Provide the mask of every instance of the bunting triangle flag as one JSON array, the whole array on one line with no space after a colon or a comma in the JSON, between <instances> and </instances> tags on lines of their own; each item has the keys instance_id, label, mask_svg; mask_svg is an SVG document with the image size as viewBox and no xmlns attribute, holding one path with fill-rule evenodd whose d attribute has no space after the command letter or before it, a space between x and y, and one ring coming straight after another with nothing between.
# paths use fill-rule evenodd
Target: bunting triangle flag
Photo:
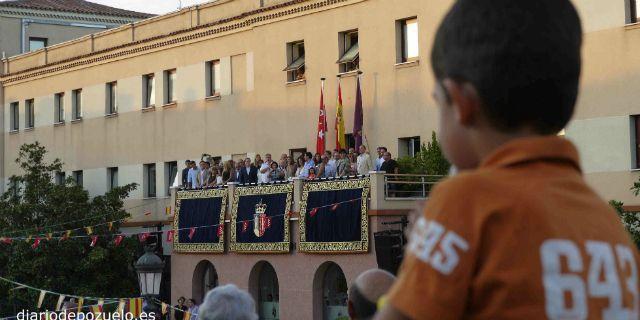
<instances>
[{"instance_id":1,"label":"bunting triangle flag","mask_svg":"<svg viewBox=\"0 0 640 320\"><path fill-rule=\"evenodd\" d=\"M221 224L217 227L217 236L220 237L223 235L224 230L224 226L225 225Z\"/></svg>"},{"instance_id":2,"label":"bunting triangle flag","mask_svg":"<svg viewBox=\"0 0 640 320\"><path fill-rule=\"evenodd\" d=\"M118 305L117 309L117 313L122 317L124 315L124 311L126 303L127 302L123 299L120 299Z\"/></svg>"},{"instance_id":3,"label":"bunting triangle flag","mask_svg":"<svg viewBox=\"0 0 640 320\"><path fill-rule=\"evenodd\" d=\"M318 212L318 208L314 208L309 212L309 216L312 217L314 217L317 213Z\"/></svg>"},{"instance_id":4,"label":"bunting triangle flag","mask_svg":"<svg viewBox=\"0 0 640 320\"><path fill-rule=\"evenodd\" d=\"M172 230L168 230L170 231L167 231L167 242L171 242L173 241L174 233L176 231Z\"/></svg>"},{"instance_id":5,"label":"bunting triangle flag","mask_svg":"<svg viewBox=\"0 0 640 320\"><path fill-rule=\"evenodd\" d=\"M26 238L25 242L27 242L27 243L31 242L32 238L32 236L30 235Z\"/></svg>"},{"instance_id":6,"label":"bunting triangle flag","mask_svg":"<svg viewBox=\"0 0 640 320\"><path fill-rule=\"evenodd\" d=\"M13 240L11 239L13 238L6 237L2 237L4 238L0 238L0 242L7 244L11 244Z\"/></svg>"},{"instance_id":7,"label":"bunting triangle flag","mask_svg":"<svg viewBox=\"0 0 640 320\"><path fill-rule=\"evenodd\" d=\"M113 229L113 222L109 222L108 225L109 231L112 231Z\"/></svg>"},{"instance_id":8,"label":"bunting triangle flag","mask_svg":"<svg viewBox=\"0 0 640 320\"><path fill-rule=\"evenodd\" d=\"M166 216L167 215L171 215L171 206L167 206L165 209Z\"/></svg>"},{"instance_id":9,"label":"bunting triangle flag","mask_svg":"<svg viewBox=\"0 0 640 320\"><path fill-rule=\"evenodd\" d=\"M138 318L142 310L142 298L131 298L133 299L129 299L129 311L133 316L134 318Z\"/></svg>"},{"instance_id":10,"label":"bunting triangle flag","mask_svg":"<svg viewBox=\"0 0 640 320\"><path fill-rule=\"evenodd\" d=\"M197 228L193 227L191 228L190 228L188 236L189 239L191 240L195 234L196 230L196 229Z\"/></svg>"},{"instance_id":11,"label":"bunting triangle flag","mask_svg":"<svg viewBox=\"0 0 640 320\"><path fill-rule=\"evenodd\" d=\"M163 315L167 314L168 310L168 306L167 304L163 302L161 305L161 312Z\"/></svg>"},{"instance_id":12,"label":"bunting triangle flag","mask_svg":"<svg viewBox=\"0 0 640 320\"><path fill-rule=\"evenodd\" d=\"M47 233L46 236L46 238L49 242L52 238L53 234L51 233Z\"/></svg>"},{"instance_id":13,"label":"bunting triangle flag","mask_svg":"<svg viewBox=\"0 0 640 320\"><path fill-rule=\"evenodd\" d=\"M41 308L46 294L46 291L42 290L40 290L40 292L38 300L38 304L37 305L39 310Z\"/></svg>"},{"instance_id":14,"label":"bunting triangle flag","mask_svg":"<svg viewBox=\"0 0 640 320\"><path fill-rule=\"evenodd\" d=\"M102 313L102 307L98 305L94 305L90 307L91 314L92 312L94 316L93 318L96 319L100 319L100 313Z\"/></svg>"},{"instance_id":15,"label":"bunting triangle flag","mask_svg":"<svg viewBox=\"0 0 640 320\"><path fill-rule=\"evenodd\" d=\"M60 295L56 304L56 308L55 311L60 311L66 297L65 295Z\"/></svg>"},{"instance_id":16,"label":"bunting triangle flag","mask_svg":"<svg viewBox=\"0 0 640 320\"><path fill-rule=\"evenodd\" d=\"M147 210L144 212L145 217L146 216L147 216L151 215L151 211Z\"/></svg>"},{"instance_id":17,"label":"bunting triangle flag","mask_svg":"<svg viewBox=\"0 0 640 320\"><path fill-rule=\"evenodd\" d=\"M145 242L148 238L150 235L150 233L146 232L144 233L142 233L138 235L140 243L141 242Z\"/></svg>"},{"instance_id":18,"label":"bunting triangle flag","mask_svg":"<svg viewBox=\"0 0 640 320\"><path fill-rule=\"evenodd\" d=\"M80 312L81 312L81 311L83 307L84 302L84 298L78 298L77 307L77 311Z\"/></svg>"},{"instance_id":19,"label":"bunting triangle flag","mask_svg":"<svg viewBox=\"0 0 640 320\"><path fill-rule=\"evenodd\" d=\"M91 236L91 240L90 247L95 247L96 243L97 243L98 237L97 235L93 235L95 236Z\"/></svg>"},{"instance_id":20,"label":"bunting triangle flag","mask_svg":"<svg viewBox=\"0 0 640 320\"><path fill-rule=\"evenodd\" d=\"M41 239L38 237L37 237L31 247L33 248L31 249L37 249L39 247Z\"/></svg>"},{"instance_id":21,"label":"bunting triangle flag","mask_svg":"<svg viewBox=\"0 0 640 320\"><path fill-rule=\"evenodd\" d=\"M243 221L242 224L242 233L245 233L248 229L248 227L249 221Z\"/></svg>"},{"instance_id":22,"label":"bunting triangle flag","mask_svg":"<svg viewBox=\"0 0 640 320\"><path fill-rule=\"evenodd\" d=\"M119 246L122 241L124 237L123 235L117 235L114 240L114 243L116 247Z\"/></svg>"},{"instance_id":23,"label":"bunting triangle flag","mask_svg":"<svg viewBox=\"0 0 640 320\"><path fill-rule=\"evenodd\" d=\"M91 226L85 228L87 235L89 235L93 234L93 230Z\"/></svg>"},{"instance_id":24,"label":"bunting triangle flag","mask_svg":"<svg viewBox=\"0 0 640 320\"><path fill-rule=\"evenodd\" d=\"M335 204L331 207L331 211L334 211L338 209L339 205L337 202L336 204Z\"/></svg>"}]
</instances>

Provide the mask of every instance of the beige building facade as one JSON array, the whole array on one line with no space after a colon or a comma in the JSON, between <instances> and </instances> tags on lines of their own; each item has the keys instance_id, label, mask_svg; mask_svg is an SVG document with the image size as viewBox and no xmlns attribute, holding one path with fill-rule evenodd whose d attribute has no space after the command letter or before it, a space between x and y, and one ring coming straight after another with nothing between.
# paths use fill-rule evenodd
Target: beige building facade
<instances>
[{"instance_id":1,"label":"beige building facade","mask_svg":"<svg viewBox=\"0 0 640 320\"><path fill-rule=\"evenodd\" d=\"M270 153L277 155L302 148L315 152L321 78L326 78L324 87L329 126L327 148L333 148L337 89L340 81L347 133L352 131L358 69L361 73L365 133L369 147L387 146L394 156L409 154L418 138L424 143L437 128L437 109L431 97L433 82L428 56L437 26L452 0L219 0L83 37L42 50L4 59L0 71L3 132L0 173L4 180L19 171L14 161L20 144L39 141L50 151L50 157L62 159L66 176L78 178L93 195L104 193L115 181L119 185L134 182L140 185L126 202L132 214L131 227L169 222L163 208L172 204L170 188L174 182L175 166L180 172L185 159L199 159L205 153L227 159ZM574 120L566 127L565 136L575 142L581 154L584 172L591 185L606 199L618 199L633 207L640 202L628 189L638 179L635 116L640 113L640 24L635 23L637 14L631 1L575 0L584 26L583 70L579 100ZM179 295L201 297L205 286L195 283L232 283L255 291L255 277L268 263L280 279L280 318L285 319L331 319L322 307L322 277L333 261L340 267L348 284L363 270L377 266L373 243L368 254L310 255L295 252L286 255L174 254L172 258L172 303ZM380 223L406 214L410 204L386 203L372 185L370 232L382 228ZM209 264L215 266L215 278L211 274Z\"/></svg>"}]
</instances>

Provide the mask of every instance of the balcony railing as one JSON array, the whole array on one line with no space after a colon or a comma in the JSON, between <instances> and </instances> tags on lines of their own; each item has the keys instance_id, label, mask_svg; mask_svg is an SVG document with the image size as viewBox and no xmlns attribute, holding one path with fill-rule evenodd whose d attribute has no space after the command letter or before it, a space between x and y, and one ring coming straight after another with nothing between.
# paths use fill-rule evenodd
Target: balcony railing
<instances>
[{"instance_id":1,"label":"balcony railing","mask_svg":"<svg viewBox=\"0 0 640 320\"><path fill-rule=\"evenodd\" d=\"M434 185L443 178L443 176L431 175L403 174L384 174L384 194L385 200L419 200L426 199Z\"/></svg>"}]
</instances>

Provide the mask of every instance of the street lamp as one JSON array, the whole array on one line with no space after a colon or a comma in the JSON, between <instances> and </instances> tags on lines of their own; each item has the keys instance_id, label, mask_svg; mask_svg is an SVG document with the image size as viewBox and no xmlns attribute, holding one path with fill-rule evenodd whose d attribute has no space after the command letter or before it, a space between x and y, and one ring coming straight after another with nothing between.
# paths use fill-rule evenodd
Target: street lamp
<instances>
[{"instance_id":1,"label":"street lamp","mask_svg":"<svg viewBox=\"0 0 640 320\"><path fill-rule=\"evenodd\" d=\"M158 297L160 292L160 287L162 275L165 263L155 254L153 252L155 248L154 246L145 246L145 252L138 260L135 264L135 268L138 275L141 295L145 298L146 302L145 312L159 314L159 307L155 301Z\"/></svg>"}]
</instances>

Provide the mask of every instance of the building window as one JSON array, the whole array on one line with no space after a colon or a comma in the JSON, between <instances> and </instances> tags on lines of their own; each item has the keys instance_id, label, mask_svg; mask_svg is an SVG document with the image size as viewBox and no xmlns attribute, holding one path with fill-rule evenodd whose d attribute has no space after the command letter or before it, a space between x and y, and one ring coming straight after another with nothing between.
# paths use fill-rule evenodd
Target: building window
<instances>
[{"instance_id":1,"label":"building window","mask_svg":"<svg viewBox=\"0 0 640 320\"><path fill-rule=\"evenodd\" d=\"M19 104L18 102L14 102L10 104L10 125L11 131L18 131L19 129Z\"/></svg>"},{"instance_id":2,"label":"building window","mask_svg":"<svg viewBox=\"0 0 640 320\"><path fill-rule=\"evenodd\" d=\"M221 75L220 70L220 60L214 60L206 63L206 83L207 89L206 93L208 97L219 96L220 94L220 86L221 82L220 75Z\"/></svg>"},{"instance_id":3,"label":"building window","mask_svg":"<svg viewBox=\"0 0 640 320\"><path fill-rule=\"evenodd\" d=\"M337 62L341 73L359 70L359 49L358 34L358 30L353 30L351 31L341 32L339 35L339 40L340 58Z\"/></svg>"},{"instance_id":4,"label":"building window","mask_svg":"<svg viewBox=\"0 0 640 320\"><path fill-rule=\"evenodd\" d=\"M72 120L80 120L82 117L82 89L77 89L72 91Z\"/></svg>"},{"instance_id":5,"label":"building window","mask_svg":"<svg viewBox=\"0 0 640 320\"><path fill-rule=\"evenodd\" d=\"M109 167L111 168L107 168L108 188L108 190L111 190L117 187L118 187L118 167Z\"/></svg>"},{"instance_id":6,"label":"building window","mask_svg":"<svg viewBox=\"0 0 640 320\"><path fill-rule=\"evenodd\" d=\"M54 97L54 119L55 123L63 123L64 121L64 93L56 93Z\"/></svg>"},{"instance_id":7,"label":"building window","mask_svg":"<svg viewBox=\"0 0 640 320\"><path fill-rule=\"evenodd\" d=\"M409 156L413 157L420 151L421 145L419 135L414 137L400 138L398 140L398 156L400 157Z\"/></svg>"},{"instance_id":8,"label":"building window","mask_svg":"<svg viewBox=\"0 0 640 320\"><path fill-rule=\"evenodd\" d=\"M166 104L175 103L176 101L176 71L177 70L173 69L172 70L168 70L164 71L165 93L165 98L164 103Z\"/></svg>"},{"instance_id":9,"label":"building window","mask_svg":"<svg viewBox=\"0 0 640 320\"><path fill-rule=\"evenodd\" d=\"M106 84L106 109L105 111L106 115L110 115L118 113L117 112L117 82L111 82Z\"/></svg>"},{"instance_id":10,"label":"building window","mask_svg":"<svg viewBox=\"0 0 640 320\"><path fill-rule=\"evenodd\" d=\"M416 17L396 21L397 41L397 62L400 63L412 61L417 59L419 55L418 26L417 18Z\"/></svg>"},{"instance_id":11,"label":"building window","mask_svg":"<svg viewBox=\"0 0 640 320\"><path fill-rule=\"evenodd\" d=\"M624 0L627 4L627 17L626 22L630 24L632 23L636 23L639 21L640 15L640 9L639 11L640 4L640 0Z\"/></svg>"},{"instance_id":12,"label":"building window","mask_svg":"<svg viewBox=\"0 0 640 320\"><path fill-rule=\"evenodd\" d=\"M298 41L296 42L292 42L287 44L287 67L283 71L287 71L287 81L290 82L297 81L305 79L305 56L304 41Z\"/></svg>"},{"instance_id":13,"label":"building window","mask_svg":"<svg viewBox=\"0 0 640 320\"><path fill-rule=\"evenodd\" d=\"M66 181L66 176L65 172L56 172L55 175L55 181L56 185L65 185Z\"/></svg>"},{"instance_id":14,"label":"building window","mask_svg":"<svg viewBox=\"0 0 640 320\"><path fill-rule=\"evenodd\" d=\"M289 156L296 161L299 157L303 157L307 150L306 148L297 148L293 149L289 149Z\"/></svg>"},{"instance_id":15,"label":"building window","mask_svg":"<svg viewBox=\"0 0 640 320\"><path fill-rule=\"evenodd\" d=\"M34 99L30 99L25 101L25 129L30 129L34 128L35 120L34 103Z\"/></svg>"},{"instance_id":16,"label":"building window","mask_svg":"<svg viewBox=\"0 0 640 320\"><path fill-rule=\"evenodd\" d=\"M166 195L169 196L170 194L170 189L177 175L178 169L177 161L174 161L170 162L165 162L165 185Z\"/></svg>"},{"instance_id":17,"label":"building window","mask_svg":"<svg viewBox=\"0 0 640 320\"><path fill-rule=\"evenodd\" d=\"M73 171L72 174L73 179L76 184L77 185L81 187L83 186L83 171L81 170L76 170L78 171Z\"/></svg>"},{"instance_id":18,"label":"building window","mask_svg":"<svg viewBox=\"0 0 640 320\"><path fill-rule=\"evenodd\" d=\"M631 123L631 133L632 155L632 169L640 169L640 115L633 115L630 117Z\"/></svg>"},{"instance_id":19,"label":"building window","mask_svg":"<svg viewBox=\"0 0 640 320\"><path fill-rule=\"evenodd\" d=\"M33 51L44 48L47 46L47 38L35 37L29 37L29 51Z\"/></svg>"},{"instance_id":20,"label":"building window","mask_svg":"<svg viewBox=\"0 0 640 320\"><path fill-rule=\"evenodd\" d=\"M145 164L144 167L144 174L145 182L144 180L145 192L145 197L151 198L156 197L156 168L155 164Z\"/></svg>"},{"instance_id":21,"label":"building window","mask_svg":"<svg viewBox=\"0 0 640 320\"><path fill-rule=\"evenodd\" d=\"M155 106L155 81L154 74L148 74L143 76L143 98L144 96L143 108L149 108Z\"/></svg>"}]
</instances>

